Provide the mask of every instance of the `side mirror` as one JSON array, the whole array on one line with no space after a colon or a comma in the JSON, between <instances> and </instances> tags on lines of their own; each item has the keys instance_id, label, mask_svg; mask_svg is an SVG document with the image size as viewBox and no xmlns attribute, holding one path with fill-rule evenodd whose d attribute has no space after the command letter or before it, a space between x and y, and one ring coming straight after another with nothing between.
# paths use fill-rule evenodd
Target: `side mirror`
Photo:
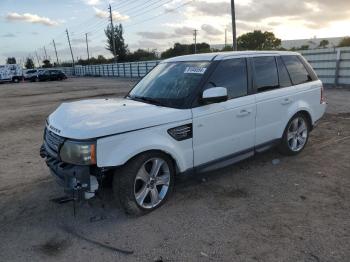
<instances>
[{"instance_id":1,"label":"side mirror","mask_svg":"<svg viewBox=\"0 0 350 262\"><path fill-rule=\"evenodd\" d=\"M203 91L202 98L202 102L205 104L217 103L227 101L228 97L227 93L227 89L224 87L212 87L214 88L210 88Z\"/></svg>"}]
</instances>

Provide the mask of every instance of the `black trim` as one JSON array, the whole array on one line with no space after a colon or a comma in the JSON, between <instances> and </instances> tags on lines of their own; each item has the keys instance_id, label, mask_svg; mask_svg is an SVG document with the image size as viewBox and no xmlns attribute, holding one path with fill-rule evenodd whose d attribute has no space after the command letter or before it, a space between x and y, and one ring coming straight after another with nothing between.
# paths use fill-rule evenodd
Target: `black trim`
<instances>
[{"instance_id":1,"label":"black trim","mask_svg":"<svg viewBox=\"0 0 350 262\"><path fill-rule=\"evenodd\" d=\"M187 175L207 172L223 168L231 165L241 161L255 155L255 154L263 152L277 145L278 145L281 140L282 139L275 139L261 144L254 147L249 148L224 157L219 158L203 164L197 166L189 169L181 173L181 175Z\"/></svg>"},{"instance_id":2,"label":"black trim","mask_svg":"<svg viewBox=\"0 0 350 262\"><path fill-rule=\"evenodd\" d=\"M193 137L193 130L192 123L188 123L190 124L187 124L171 128L167 130L168 134L173 138L178 141L181 141L189 139Z\"/></svg>"},{"instance_id":3,"label":"black trim","mask_svg":"<svg viewBox=\"0 0 350 262\"><path fill-rule=\"evenodd\" d=\"M254 155L254 148L251 148L246 150L238 152L228 156L223 157L219 159L213 160L207 163L194 167L194 172L199 173L207 172L215 170L234 164L238 162Z\"/></svg>"}]
</instances>

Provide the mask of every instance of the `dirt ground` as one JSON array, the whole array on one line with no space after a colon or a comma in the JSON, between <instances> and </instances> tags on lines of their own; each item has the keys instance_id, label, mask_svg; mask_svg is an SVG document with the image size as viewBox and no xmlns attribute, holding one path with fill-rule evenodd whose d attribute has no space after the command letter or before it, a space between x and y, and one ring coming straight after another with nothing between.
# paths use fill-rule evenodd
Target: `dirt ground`
<instances>
[{"instance_id":1,"label":"dirt ground","mask_svg":"<svg viewBox=\"0 0 350 262\"><path fill-rule=\"evenodd\" d=\"M313 131L306 149L297 157L283 157L275 149L259 155L228 168L200 176L177 180L175 193L164 206L154 212L139 218L128 217L115 205L108 193L101 199L97 199L77 207L77 214L74 219L72 203L60 205L53 203L50 199L62 196L62 192L39 155L45 118L61 103L79 99L120 96L126 93L134 83L130 80L91 78L78 78L60 82L0 84L0 261L266 261L270 262L277 261L350 261L350 89L326 89L329 105L327 112L317 128ZM134 253L126 254L101 246L106 245Z\"/></svg>"}]
</instances>

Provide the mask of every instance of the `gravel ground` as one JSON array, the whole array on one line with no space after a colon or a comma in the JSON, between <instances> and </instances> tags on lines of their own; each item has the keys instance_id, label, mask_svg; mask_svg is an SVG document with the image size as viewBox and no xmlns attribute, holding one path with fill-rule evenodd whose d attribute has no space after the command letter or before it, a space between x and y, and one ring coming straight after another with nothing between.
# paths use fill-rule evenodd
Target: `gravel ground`
<instances>
[{"instance_id":1,"label":"gravel ground","mask_svg":"<svg viewBox=\"0 0 350 262\"><path fill-rule=\"evenodd\" d=\"M103 197L78 206L77 214L74 219L72 203L58 205L48 200L62 196L62 191L55 183L39 154L45 117L62 102L95 97L123 96L134 83L129 80L93 78L78 78L60 82L5 84L0 85L0 201L0 261L269 261L349 261L350 255L350 105L350 89L326 89L326 95L330 104L326 114L316 129L312 133L306 149L297 157L286 157L273 150L258 155L228 168L202 175L178 180L174 194L164 206L154 212L139 218L128 217L115 205L108 189ZM101 246L106 245L134 253L126 254ZM88 240L99 241L94 243Z\"/></svg>"}]
</instances>

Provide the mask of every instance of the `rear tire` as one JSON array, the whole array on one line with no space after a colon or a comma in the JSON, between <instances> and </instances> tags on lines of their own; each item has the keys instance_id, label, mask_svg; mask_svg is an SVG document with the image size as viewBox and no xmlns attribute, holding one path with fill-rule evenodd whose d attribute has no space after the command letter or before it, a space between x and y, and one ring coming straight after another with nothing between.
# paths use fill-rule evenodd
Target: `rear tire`
<instances>
[{"instance_id":1,"label":"rear tire","mask_svg":"<svg viewBox=\"0 0 350 262\"><path fill-rule=\"evenodd\" d=\"M298 113L294 115L285 128L281 143L279 147L280 152L286 155L290 156L299 154L305 147L308 141L310 129L310 124L306 116L302 113Z\"/></svg>"},{"instance_id":2,"label":"rear tire","mask_svg":"<svg viewBox=\"0 0 350 262\"><path fill-rule=\"evenodd\" d=\"M154 151L150 151L142 154L130 160L120 169L116 170L113 179L113 192L116 199L119 200L121 206L127 214L138 216L148 213L158 208L165 203L174 188L175 168L172 159L167 155L163 153Z\"/></svg>"}]
</instances>

